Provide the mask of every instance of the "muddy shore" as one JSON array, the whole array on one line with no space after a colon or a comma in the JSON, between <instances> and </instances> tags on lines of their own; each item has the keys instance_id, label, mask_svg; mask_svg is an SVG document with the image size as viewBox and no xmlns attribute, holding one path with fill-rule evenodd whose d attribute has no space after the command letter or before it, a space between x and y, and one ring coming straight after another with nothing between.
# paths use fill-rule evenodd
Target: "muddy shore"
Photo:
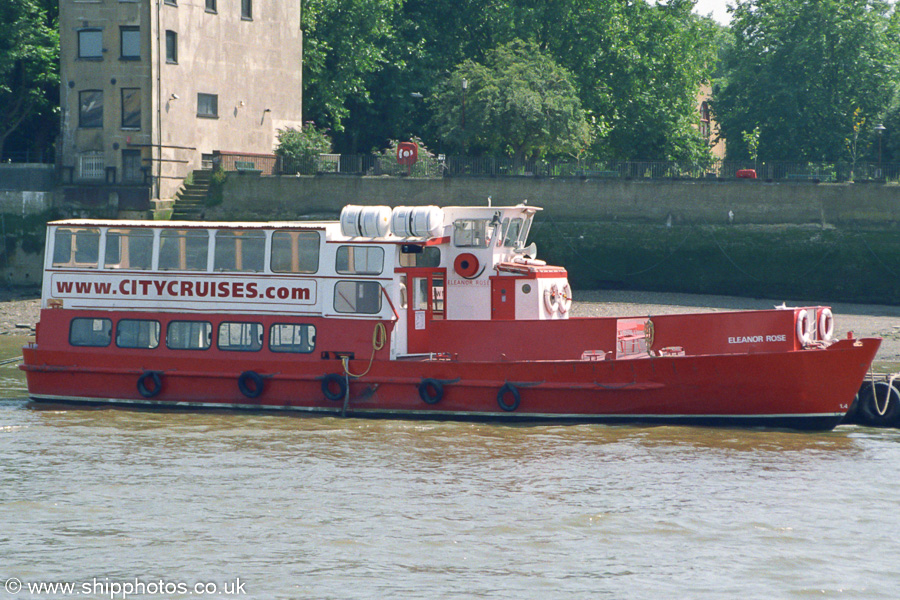
<instances>
[{"instance_id":1,"label":"muddy shore","mask_svg":"<svg viewBox=\"0 0 900 600\"><path fill-rule=\"evenodd\" d=\"M572 316L640 316L703 311L754 310L771 308L782 301L721 296L606 290L593 291L576 291L572 311ZM876 359L878 363L900 363L900 307L893 306L831 303L835 318L835 336L844 337L849 330L859 337L882 337L884 341ZM35 288L0 289L0 335L34 335L34 325L39 317L39 290ZM788 300L787 305L807 305L815 303Z\"/></svg>"}]
</instances>

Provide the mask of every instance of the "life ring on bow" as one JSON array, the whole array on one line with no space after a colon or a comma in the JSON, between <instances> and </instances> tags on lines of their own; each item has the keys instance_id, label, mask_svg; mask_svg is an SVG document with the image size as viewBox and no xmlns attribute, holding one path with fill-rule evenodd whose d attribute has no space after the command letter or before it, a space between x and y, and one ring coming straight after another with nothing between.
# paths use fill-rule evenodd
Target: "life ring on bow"
<instances>
[{"instance_id":1,"label":"life ring on bow","mask_svg":"<svg viewBox=\"0 0 900 600\"><path fill-rule=\"evenodd\" d=\"M572 293L569 285L567 282L562 288L559 294L558 305L558 312L562 315L566 314L571 306L572 300Z\"/></svg>"},{"instance_id":2,"label":"life ring on bow","mask_svg":"<svg viewBox=\"0 0 900 600\"><path fill-rule=\"evenodd\" d=\"M243 395L249 398L257 398L264 392L264 378L254 371L245 371L239 376L237 381L239 389Z\"/></svg>"},{"instance_id":3,"label":"life ring on bow","mask_svg":"<svg viewBox=\"0 0 900 600\"><path fill-rule=\"evenodd\" d=\"M796 328L796 335L802 346L806 346L810 344L811 340L811 321L810 316L807 310L803 309L797 313Z\"/></svg>"},{"instance_id":4,"label":"life ring on bow","mask_svg":"<svg viewBox=\"0 0 900 600\"><path fill-rule=\"evenodd\" d=\"M457 256L454 262L454 269L457 274L465 279L472 279L476 277L480 274L479 268L480 264L477 257L473 254L469 253L464 253Z\"/></svg>"},{"instance_id":5,"label":"life ring on bow","mask_svg":"<svg viewBox=\"0 0 900 600\"><path fill-rule=\"evenodd\" d=\"M547 312L551 314L557 311L559 306L559 291L557 285L553 284L552 286L544 291L544 304Z\"/></svg>"},{"instance_id":6,"label":"life ring on bow","mask_svg":"<svg viewBox=\"0 0 900 600\"><path fill-rule=\"evenodd\" d=\"M335 401L343 399L347 390L345 377L340 374L333 373L323 376L321 383L322 394L329 400Z\"/></svg>"},{"instance_id":7,"label":"life ring on bow","mask_svg":"<svg viewBox=\"0 0 900 600\"><path fill-rule=\"evenodd\" d=\"M159 394L162 386L162 382L160 373L155 371L146 371L137 379L137 388L140 394L145 398L152 398Z\"/></svg>"},{"instance_id":8,"label":"life ring on bow","mask_svg":"<svg viewBox=\"0 0 900 600\"><path fill-rule=\"evenodd\" d=\"M819 339L826 342L832 340L834 332L834 320L832 311L828 308L823 308L819 314L818 325Z\"/></svg>"},{"instance_id":9,"label":"life ring on bow","mask_svg":"<svg viewBox=\"0 0 900 600\"><path fill-rule=\"evenodd\" d=\"M424 378L420 383L418 387L418 392L420 397L425 403L430 405L437 404L443 398L443 384L438 380L431 378Z\"/></svg>"},{"instance_id":10,"label":"life ring on bow","mask_svg":"<svg viewBox=\"0 0 900 600\"><path fill-rule=\"evenodd\" d=\"M501 409L508 412L515 411L519 406L521 398L518 389L512 384L507 382L498 390L497 397L497 402ZM506 403L506 396L511 394L512 398L512 403Z\"/></svg>"}]
</instances>

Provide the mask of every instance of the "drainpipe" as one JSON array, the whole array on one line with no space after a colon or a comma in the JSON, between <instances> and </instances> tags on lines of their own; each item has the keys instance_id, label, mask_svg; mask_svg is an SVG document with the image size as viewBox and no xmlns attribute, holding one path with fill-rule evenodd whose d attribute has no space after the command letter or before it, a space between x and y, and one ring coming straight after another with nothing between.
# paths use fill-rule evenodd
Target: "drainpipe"
<instances>
[{"instance_id":1,"label":"drainpipe","mask_svg":"<svg viewBox=\"0 0 900 600\"><path fill-rule=\"evenodd\" d=\"M161 176L162 158L162 93L161 85L162 55L164 50L162 46L161 29L161 6L162 0L157 0L156 4L157 12L156 16L157 24L157 79L156 83L157 95L157 145L155 149L157 159L156 164L157 178L155 184L155 197L160 198L162 174ZM151 159L155 150L151 147Z\"/></svg>"}]
</instances>

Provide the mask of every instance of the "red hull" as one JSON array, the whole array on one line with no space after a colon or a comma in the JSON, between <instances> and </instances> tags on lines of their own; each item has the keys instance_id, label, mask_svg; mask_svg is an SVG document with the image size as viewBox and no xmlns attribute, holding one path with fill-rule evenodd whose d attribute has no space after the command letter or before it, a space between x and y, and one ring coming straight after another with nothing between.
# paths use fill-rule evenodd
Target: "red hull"
<instances>
[{"instance_id":1,"label":"red hull","mask_svg":"<svg viewBox=\"0 0 900 600\"><path fill-rule=\"evenodd\" d=\"M30 396L38 401L130 404L157 406L257 409L273 408L361 416L527 420L537 419L701 423L828 429L838 424L847 410L881 342L877 339L842 340L824 348L763 353L644 357L621 360L541 360L537 361L389 360L377 356L363 377L351 378L347 403L337 380L332 382L331 401L323 394L323 379L330 374L344 381L341 361L252 354L214 352L187 360L173 352L152 357L136 351L25 347L24 356ZM251 399L237 384L242 372L257 372L264 381L260 396ZM160 373L161 389L149 399L139 392L137 380L149 370ZM349 361L349 372L362 374L369 366L368 357ZM421 389L425 379L438 381L440 388Z\"/></svg>"}]
</instances>

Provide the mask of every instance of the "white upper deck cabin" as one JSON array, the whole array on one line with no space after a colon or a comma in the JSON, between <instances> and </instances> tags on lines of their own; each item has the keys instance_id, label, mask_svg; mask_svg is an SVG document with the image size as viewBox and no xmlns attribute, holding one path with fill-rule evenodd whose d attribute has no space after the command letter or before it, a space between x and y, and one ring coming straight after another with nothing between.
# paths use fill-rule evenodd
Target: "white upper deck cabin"
<instances>
[{"instance_id":1,"label":"white upper deck cabin","mask_svg":"<svg viewBox=\"0 0 900 600\"><path fill-rule=\"evenodd\" d=\"M396 353L407 353L406 340L425 333L433 320L539 320L567 318L571 295L565 270L536 260L534 246L524 246L537 208L523 204L503 207L418 207L346 206L337 222L270 222L264 223L90 220L77 219L52 222L48 226L42 307L91 310L300 315L333 319L396 321L392 344Z\"/></svg>"}]
</instances>

